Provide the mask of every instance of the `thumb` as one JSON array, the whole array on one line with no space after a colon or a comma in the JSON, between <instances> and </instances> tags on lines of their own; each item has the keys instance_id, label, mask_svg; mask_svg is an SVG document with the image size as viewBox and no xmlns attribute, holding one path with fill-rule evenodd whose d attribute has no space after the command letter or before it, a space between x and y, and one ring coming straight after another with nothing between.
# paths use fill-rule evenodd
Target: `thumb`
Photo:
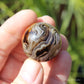
<instances>
[{"instance_id":1,"label":"thumb","mask_svg":"<svg viewBox=\"0 0 84 84\"><path fill-rule=\"evenodd\" d=\"M39 62L29 59L27 59L24 63L18 75L14 81L12 81L14 82L10 84L42 84L43 80L43 70L42 66Z\"/></svg>"}]
</instances>

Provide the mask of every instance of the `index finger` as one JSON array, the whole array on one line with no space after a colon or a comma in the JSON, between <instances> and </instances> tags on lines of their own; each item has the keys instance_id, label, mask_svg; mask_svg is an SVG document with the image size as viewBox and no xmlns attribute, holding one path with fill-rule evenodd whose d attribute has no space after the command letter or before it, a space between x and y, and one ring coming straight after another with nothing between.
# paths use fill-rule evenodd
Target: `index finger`
<instances>
[{"instance_id":1,"label":"index finger","mask_svg":"<svg viewBox=\"0 0 84 84\"><path fill-rule=\"evenodd\" d=\"M19 12L10 18L1 26L0 31L0 65L1 63L0 67L0 71L1 71L7 59L9 54L13 48L17 45L20 40L22 36L23 31L24 33L25 28L27 28L27 27L35 22L36 22L37 17L35 13L31 10L23 10Z\"/></svg>"}]
</instances>

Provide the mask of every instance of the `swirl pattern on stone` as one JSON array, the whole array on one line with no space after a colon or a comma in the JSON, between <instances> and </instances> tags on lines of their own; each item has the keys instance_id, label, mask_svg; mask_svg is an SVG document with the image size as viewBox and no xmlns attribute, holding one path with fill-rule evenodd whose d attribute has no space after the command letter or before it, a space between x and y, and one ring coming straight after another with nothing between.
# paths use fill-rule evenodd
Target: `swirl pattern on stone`
<instances>
[{"instance_id":1,"label":"swirl pattern on stone","mask_svg":"<svg viewBox=\"0 0 84 84\"><path fill-rule=\"evenodd\" d=\"M47 23L39 22L40 23L36 23L29 27L26 31L23 36L22 45L23 43L23 49L27 56L32 58L33 59L37 60L38 61L47 61L51 59L57 55L61 47L61 39L60 35L57 30L56 28L51 25Z\"/></svg>"}]
</instances>

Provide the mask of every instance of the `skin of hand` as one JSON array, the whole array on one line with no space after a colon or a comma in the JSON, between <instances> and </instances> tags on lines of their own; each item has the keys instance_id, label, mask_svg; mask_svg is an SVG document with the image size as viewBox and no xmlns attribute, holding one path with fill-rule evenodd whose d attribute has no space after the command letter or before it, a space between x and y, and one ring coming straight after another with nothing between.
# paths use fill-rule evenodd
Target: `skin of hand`
<instances>
[{"instance_id":1,"label":"skin of hand","mask_svg":"<svg viewBox=\"0 0 84 84\"><path fill-rule=\"evenodd\" d=\"M30 59L24 54L21 43L21 39L24 32L27 27L36 22L46 22L54 26L55 26L55 22L52 18L48 16L44 16L37 18L37 16L34 11L30 10L22 10L14 15L6 21L5 21L3 25L1 25L0 30L0 84L67 84L68 77L71 69L71 62L72 64L71 58L68 52L67 51L68 46L68 42L65 36L61 35L62 41L62 47L58 55L53 59L47 62L38 62L34 60Z\"/></svg>"}]
</instances>

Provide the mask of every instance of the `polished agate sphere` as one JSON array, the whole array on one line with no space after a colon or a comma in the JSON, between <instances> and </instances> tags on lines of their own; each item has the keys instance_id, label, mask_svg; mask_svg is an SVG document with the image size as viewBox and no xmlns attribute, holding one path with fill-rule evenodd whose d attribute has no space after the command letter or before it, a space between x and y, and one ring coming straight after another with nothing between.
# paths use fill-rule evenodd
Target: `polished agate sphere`
<instances>
[{"instance_id":1,"label":"polished agate sphere","mask_svg":"<svg viewBox=\"0 0 84 84\"><path fill-rule=\"evenodd\" d=\"M29 27L28 28L25 32L23 36L22 42L23 48L24 51L27 56L35 60L40 61L48 61L53 58L57 55L61 48L61 38L59 33L57 29L51 25L47 23L39 22L40 23L36 23L32 25Z\"/></svg>"}]
</instances>

